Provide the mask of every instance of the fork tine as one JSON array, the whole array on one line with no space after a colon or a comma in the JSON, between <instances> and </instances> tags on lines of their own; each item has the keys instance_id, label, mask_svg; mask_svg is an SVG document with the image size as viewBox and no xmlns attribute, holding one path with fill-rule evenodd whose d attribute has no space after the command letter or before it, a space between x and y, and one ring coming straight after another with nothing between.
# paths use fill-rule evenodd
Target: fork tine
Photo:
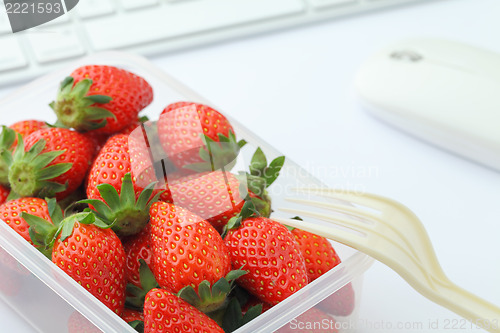
<instances>
[{"instance_id":1,"label":"fork tine","mask_svg":"<svg viewBox=\"0 0 500 333\"><path fill-rule=\"evenodd\" d=\"M320 219L327 222L347 228L358 233L364 233L366 234L374 232L372 228L367 224L363 222L350 218L343 217L339 216L333 217L331 215L303 210L297 209L287 208L281 207L283 208L277 208L278 210L301 216L305 216Z\"/></svg>"},{"instance_id":2,"label":"fork tine","mask_svg":"<svg viewBox=\"0 0 500 333\"><path fill-rule=\"evenodd\" d=\"M347 190L339 190L324 188L309 188L306 187L302 188L294 188L294 190L301 192L317 195L345 202L349 202L375 210L382 211L379 200L373 195L369 193L361 193L353 191Z\"/></svg>"},{"instance_id":3,"label":"fork tine","mask_svg":"<svg viewBox=\"0 0 500 333\"><path fill-rule=\"evenodd\" d=\"M420 260L418 254L414 250L413 246L408 241L406 237L398 230L391 227L390 225L386 226L389 229L377 230L376 224L368 224L353 218L337 216L303 210L288 208L277 208L278 210L295 214L319 219L334 225L341 226L358 233L364 234L369 237L371 235L385 240L392 243L396 246L404 251L418 263ZM408 247L408 251L403 249Z\"/></svg>"},{"instance_id":4,"label":"fork tine","mask_svg":"<svg viewBox=\"0 0 500 333\"><path fill-rule=\"evenodd\" d=\"M322 202L310 200L302 199L290 198L286 198L286 200L292 202L300 204L307 205L320 208L324 208L332 211L345 214L356 217L361 217L370 221L374 221L381 222L380 217L367 211L363 211L356 207L350 206L343 204L337 204L330 202Z\"/></svg>"},{"instance_id":5,"label":"fork tine","mask_svg":"<svg viewBox=\"0 0 500 333\"><path fill-rule=\"evenodd\" d=\"M365 253L380 261L380 253L372 246L370 246L371 243L366 241L366 237L360 236L359 231L351 228L349 229L357 231L358 235L353 233L336 228L334 228L318 225L310 222L292 219L273 217L272 219L282 224L310 232L341 243ZM427 272L420 261L418 256L410 250L410 252L404 247L383 235L378 235L381 241L386 242L402 253L407 257L407 262L411 262L422 270L429 283L433 283L433 276ZM343 225L336 216L335 218L330 217L328 223Z\"/></svg>"},{"instance_id":6,"label":"fork tine","mask_svg":"<svg viewBox=\"0 0 500 333\"><path fill-rule=\"evenodd\" d=\"M292 219L273 217L272 219L282 224L310 232L323 237L333 240L337 241L365 253L369 253L369 248L363 244L360 240L361 236L355 234L341 229L335 229L333 233L331 228L324 227L313 223Z\"/></svg>"}]
</instances>

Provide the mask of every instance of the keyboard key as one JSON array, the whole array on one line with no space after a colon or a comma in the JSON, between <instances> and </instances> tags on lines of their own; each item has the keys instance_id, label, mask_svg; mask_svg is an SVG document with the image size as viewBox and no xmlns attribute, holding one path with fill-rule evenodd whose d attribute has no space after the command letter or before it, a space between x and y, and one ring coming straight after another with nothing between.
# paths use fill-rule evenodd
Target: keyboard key
<instances>
[{"instance_id":1,"label":"keyboard key","mask_svg":"<svg viewBox=\"0 0 500 333\"><path fill-rule=\"evenodd\" d=\"M113 3L109 0L81 0L76 8L78 15L82 18L88 18L107 15L112 14L115 10Z\"/></svg>"},{"instance_id":2,"label":"keyboard key","mask_svg":"<svg viewBox=\"0 0 500 333\"><path fill-rule=\"evenodd\" d=\"M38 62L43 63L80 56L84 54L85 50L81 42L72 27L65 27L65 28L56 32L44 32L40 30L36 31L27 35L30 45L32 46L35 57Z\"/></svg>"},{"instance_id":3,"label":"keyboard key","mask_svg":"<svg viewBox=\"0 0 500 333\"><path fill-rule=\"evenodd\" d=\"M140 8L145 7L156 5L158 4L158 0L120 0L121 5L127 10L132 10Z\"/></svg>"},{"instance_id":4,"label":"keyboard key","mask_svg":"<svg viewBox=\"0 0 500 333\"><path fill-rule=\"evenodd\" d=\"M310 0L310 1L314 8L322 8L338 6L351 5L355 4L359 1L355 0Z\"/></svg>"},{"instance_id":5,"label":"keyboard key","mask_svg":"<svg viewBox=\"0 0 500 333\"><path fill-rule=\"evenodd\" d=\"M67 23L69 22L69 14L64 14L61 16L57 17L57 18L42 25L39 27L45 27L57 25Z\"/></svg>"},{"instance_id":6,"label":"keyboard key","mask_svg":"<svg viewBox=\"0 0 500 333\"><path fill-rule=\"evenodd\" d=\"M13 37L4 37L0 39L0 72L15 69L19 69L27 66L28 64L27 60L17 40Z\"/></svg>"},{"instance_id":7,"label":"keyboard key","mask_svg":"<svg viewBox=\"0 0 500 333\"><path fill-rule=\"evenodd\" d=\"M305 10L305 3L301 0L205 0L203 1L196 1L178 2L174 4L166 4L151 11L145 11L131 12L120 17L111 17L99 20L88 21L84 25L92 44L96 50L102 50L119 48L176 37L193 33L216 29L289 15L298 14ZM210 13L210 15L199 15L195 13Z\"/></svg>"}]
</instances>

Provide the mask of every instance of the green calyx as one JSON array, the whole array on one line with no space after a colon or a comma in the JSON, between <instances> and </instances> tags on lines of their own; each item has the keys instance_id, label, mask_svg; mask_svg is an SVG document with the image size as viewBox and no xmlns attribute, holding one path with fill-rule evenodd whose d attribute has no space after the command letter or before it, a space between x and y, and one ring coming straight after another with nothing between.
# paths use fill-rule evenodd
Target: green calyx
<instances>
[{"instance_id":1,"label":"green calyx","mask_svg":"<svg viewBox=\"0 0 500 333\"><path fill-rule=\"evenodd\" d=\"M230 230L236 229L240 227L242 222L246 219L252 217L256 217L261 216L257 210L254 204L249 195L246 196L245 202L240 212L236 216L232 217L224 227L221 235L223 239Z\"/></svg>"},{"instance_id":2,"label":"green calyx","mask_svg":"<svg viewBox=\"0 0 500 333\"><path fill-rule=\"evenodd\" d=\"M139 311L142 311L147 293L151 290L155 288L160 288L160 287L155 278L154 275L146 263L143 259L139 259L140 264L139 275L141 286L141 288L133 284L129 283L126 288L127 295L126 302L126 307L132 309Z\"/></svg>"},{"instance_id":3,"label":"green calyx","mask_svg":"<svg viewBox=\"0 0 500 333\"><path fill-rule=\"evenodd\" d=\"M69 171L72 167L73 163L60 163L49 166L50 163L65 152L64 150L60 151L50 151L45 153L41 153L46 146L46 142L43 138L36 143L26 153L25 150L23 140L20 134L18 134L18 142L17 147L13 155L8 152L1 153L1 159L9 165L8 178L13 194L23 197L52 197L56 194L63 191L67 188L67 184L60 184L51 180Z\"/></svg>"},{"instance_id":4,"label":"green calyx","mask_svg":"<svg viewBox=\"0 0 500 333\"><path fill-rule=\"evenodd\" d=\"M67 77L61 83L56 101L50 103L50 107L54 110L58 118L58 123L70 128L73 128L79 131L89 131L104 127L107 123L107 118L112 118L116 119L116 116L110 111L98 106L111 102L112 98L104 95L93 95L87 96L92 85L93 81L90 79L84 79L75 84L73 77Z\"/></svg>"},{"instance_id":5,"label":"green calyx","mask_svg":"<svg viewBox=\"0 0 500 333\"><path fill-rule=\"evenodd\" d=\"M246 183L248 191L249 191L255 195L250 196L253 203L260 216L269 217L271 213L271 198L268 193L267 188L273 184L278 177L285 162L285 157L281 156L276 158L268 164L267 158L261 148L258 147L252 158L249 168L249 172L240 172L237 177L241 183Z\"/></svg>"},{"instance_id":6,"label":"green calyx","mask_svg":"<svg viewBox=\"0 0 500 333\"><path fill-rule=\"evenodd\" d=\"M138 332L140 333L144 333L144 322L140 320L137 320L127 323L134 329Z\"/></svg>"},{"instance_id":7,"label":"green calyx","mask_svg":"<svg viewBox=\"0 0 500 333\"><path fill-rule=\"evenodd\" d=\"M221 324L225 310L229 302L228 298L234 287L235 280L248 273L245 271L240 269L229 272L225 277L220 279L212 285L206 280L201 282L198 286L197 291L191 286L186 286L177 293L177 296L181 298L202 312L206 314L217 322Z\"/></svg>"},{"instance_id":8,"label":"green calyx","mask_svg":"<svg viewBox=\"0 0 500 333\"><path fill-rule=\"evenodd\" d=\"M230 333L235 331L249 322L259 316L262 312L263 305L261 304L256 305L248 309L244 316L242 312L241 306L237 298L232 298L228 305L224 314L221 326L226 333Z\"/></svg>"},{"instance_id":9,"label":"green calyx","mask_svg":"<svg viewBox=\"0 0 500 333\"><path fill-rule=\"evenodd\" d=\"M303 220L301 217L297 216L293 217L291 219L300 221L304 221ZM285 227L290 231L292 231L297 228L293 227L290 227L292 226L285 225Z\"/></svg>"},{"instance_id":10,"label":"green calyx","mask_svg":"<svg viewBox=\"0 0 500 333\"><path fill-rule=\"evenodd\" d=\"M72 215L65 218L60 207L53 198L46 198L49 214L53 223L38 216L23 212L21 216L27 223L30 226L29 231L30 237L35 246L43 253L50 258L55 241L60 235L60 241L63 241L72 235L75 223L77 222L88 225L93 224L104 229L111 227L99 219L91 212L83 212Z\"/></svg>"},{"instance_id":11,"label":"green calyx","mask_svg":"<svg viewBox=\"0 0 500 333\"><path fill-rule=\"evenodd\" d=\"M161 191L152 197L155 183L149 184L141 193L138 199L136 200L131 174L127 173L123 178L120 194L117 191L111 184L99 184L97 188L103 200L93 199L88 199L79 201L79 203L91 204L94 208L93 212L101 219L105 221L109 224L113 224L113 230L121 237L129 236L139 233L146 225L149 221L149 207L160 198Z\"/></svg>"},{"instance_id":12,"label":"green calyx","mask_svg":"<svg viewBox=\"0 0 500 333\"><path fill-rule=\"evenodd\" d=\"M2 126L2 131L0 134L0 185L9 186L8 173L12 159L12 151L13 145L16 139L16 135L15 131L5 126Z\"/></svg>"},{"instance_id":13,"label":"green calyx","mask_svg":"<svg viewBox=\"0 0 500 333\"><path fill-rule=\"evenodd\" d=\"M278 177L285 162L285 156L280 156L276 158L268 164L267 159L261 148L258 147L252 158L249 168L250 172L247 176L248 186L250 190L258 196L261 197L265 196L265 189L272 185Z\"/></svg>"},{"instance_id":14,"label":"green calyx","mask_svg":"<svg viewBox=\"0 0 500 333\"><path fill-rule=\"evenodd\" d=\"M244 140L237 141L235 134L230 130L227 137L220 133L218 135L219 140L215 141L206 135L202 135L202 140L204 144L200 149L199 154L203 162L186 165L185 168L199 172L212 171L222 169L227 170L231 170L235 163L240 150L243 147L248 143Z\"/></svg>"}]
</instances>

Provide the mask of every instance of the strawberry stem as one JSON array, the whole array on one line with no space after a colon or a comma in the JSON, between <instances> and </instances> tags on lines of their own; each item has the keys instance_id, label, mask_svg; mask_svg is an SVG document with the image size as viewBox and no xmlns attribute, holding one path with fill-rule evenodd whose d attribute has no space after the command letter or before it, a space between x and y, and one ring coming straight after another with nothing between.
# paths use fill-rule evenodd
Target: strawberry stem
<instances>
[{"instance_id":1,"label":"strawberry stem","mask_svg":"<svg viewBox=\"0 0 500 333\"><path fill-rule=\"evenodd\" d=\"M97 188L103 200L93 199L82 200L78 202L88 204L94 207L93 212L100 218L110 224L114 224L113 230L121 237L134 235L140 232L146 225L149 221L149 209L152 204L158 200L162 192L157 193L153 196L155 182L149 184L141 193L137 201L135 198L135 192L131 174L127 173L124 177L121 188L120 193L111 185L107 184L99 184Z\"/></svg>"},{"instance_id":2,"label":"strawberry stem","mask_svg":"<svg viewBox=\"0 0 500 333\"><path fill-rule=\"evenodd\" d=\"M50 151L45 153L41 153L45 147L46 141L42 139L32 146L28 152L25 152L24 145L21 135L18 133L18 145L12 159L8 175L9 182L14 193L22 197L38 196L41 197L52 197L57 193L64 191L67 187L67 184L62 184L51 181L53 179L65 173L72 168L73 163L61 163L49 166L58 156L62 155L65 151Z\"/></svg>"},{"instance_id":3,"label":"strawberry stem","mask_svg":"<svg viewBox=\"0 0 500 333\"><path fill-rule=\"evenodd\" d=\"M79 131L88 131L97 129L106 126L108 118L116 119L116 117L111 111L98 106L108 104L113 98L103 95L93 95L87 96L92 85L93 81L89 79L84 79L75 84L73 77L67 77L61 82L58 95L56 101L49 104L56 114L60 123L67 127L75 129Z\"/></svg>"},{"instance_id":4,"label":"strawberry stem","mask_svg":"<svg viewBox=\"0 0 500 333\"><path fill-rule=\"evenodd\" d=\"M152 272L145 261L143 259L139 259L140 265L139 272L140 276L141 288L133 284L129 283L126 288L127 294L126 303L126 307L135 310L142 311L143 309L145 298L149 291L156 288L160 288Z\"/></svg>"},{"instance_id":5,"label":"strawberry stem","mask_svg":"<svg viewBox=\"0 0 500 333\"><path fill-rule=\"evenodd\" d=\"M61 209L59 205L57 205L56 200L52 198L53 199L46 199L48 206L49 213L52 223L37 216L24 212L20 215L27 223L30 227L29 231L30 237L35 246L44 254L50 254L56 240L60 235L60 240L63 241L72 235L75 223L88 224L86 225L92 224L103 229L110 228L111 226L105 223L98 218L90 211L79 213L65 217L64 217Z\"/></svg>"},{"instance_id":6,"label":"strawberry stem","mask_svg":"<svg viewBox=\"0 0 500 333\"><path fill-rule=\"evenodd\" d=\"M15 131L5 126L2 126L2 131L0 134L0 185L9 186L8 175L8 171L12 162L12 154L11 150L14 143L16 139L16 135Z\"/></svg>"},{"instance_id":7,"label":"strawberry stem","mask_svg":"<svg viewBox=\"0 0 500 333\"><path fill-rule=\"evenodd\" d=\"M178 296L204 313L220 324L222 324L222 317L229 302L228 298L234 287L236 279L248 273L240 268L229 272L225 277L220 279L211 286L208 281L202 281L198 286L198 292L191 286L186 286L177 293Z\"/></svg>"},{"instance_id":8,"label":"strawberry stem","mask_svg":"<svg viewBox=\"0 0 500 333\"><path fill-rule=\"evenodd\" d=\"M218 135L218 141L213 140L209 136L202 134L201 138L204 144L199 150L199 154L203 162L185 165L184 168L198 172L213 171L221 169L231 170L236 163L236 159L239 154L240 149L248 143L244 140L237 141L235 134L230 130L227 137L220 133Z\"/></svg>"}]
</instances>

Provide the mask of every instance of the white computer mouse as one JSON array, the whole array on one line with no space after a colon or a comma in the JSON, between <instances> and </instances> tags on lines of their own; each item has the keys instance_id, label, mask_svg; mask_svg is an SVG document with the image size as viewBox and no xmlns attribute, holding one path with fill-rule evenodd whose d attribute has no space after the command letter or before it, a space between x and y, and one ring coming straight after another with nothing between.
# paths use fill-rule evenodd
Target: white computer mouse
<instances>
[{"instance_id":1,"label":"white computer mouse","mask_svg":"<svg viewBox=\"0 0 500 333\"><path fill-rule=\"evenodd\" d=\"M354 82L363 105L383 120L395 125L418 137L485 165L500 171L500 54L455 42L431 39L410 39L393 44L372 56L360 69Z\"/></svg>"}]
</instances>

